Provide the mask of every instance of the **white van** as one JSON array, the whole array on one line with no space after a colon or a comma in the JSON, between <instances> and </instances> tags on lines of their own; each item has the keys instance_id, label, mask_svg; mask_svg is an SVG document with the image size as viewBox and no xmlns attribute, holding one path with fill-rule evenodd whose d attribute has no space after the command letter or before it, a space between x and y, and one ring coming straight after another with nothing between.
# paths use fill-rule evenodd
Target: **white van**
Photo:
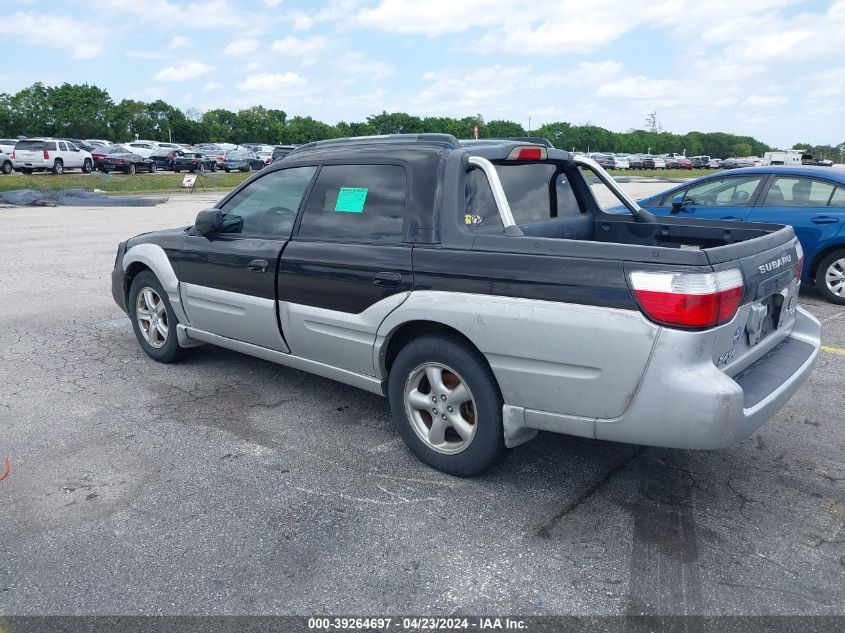
<instances>
[{"instance_id":1,"label":"white van","mask_svg":"<svg viewBox=\"0 0 845 633\"><path fill-rule=\"evenodd\" d=\"M30 174L36 171L44 171L49 170L56 174L61 174L67 169L80 169L85 173L90 173L93 169L93 162L91 154L75 146L72 142L52 139L21 139L16 144L12 156L14 169L25 174Z\"/></svg>"}]
</instances>

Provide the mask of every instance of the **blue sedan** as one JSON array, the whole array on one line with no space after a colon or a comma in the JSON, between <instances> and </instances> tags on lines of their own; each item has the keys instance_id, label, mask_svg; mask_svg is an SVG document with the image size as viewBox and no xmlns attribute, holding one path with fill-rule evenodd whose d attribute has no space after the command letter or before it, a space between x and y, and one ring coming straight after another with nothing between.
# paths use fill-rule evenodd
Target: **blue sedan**
<instances>
[{"instance_id":1,"label":"blue sedan","mask_svg":"<svg viewBox=\"0 0 845 633\"><path fill-rule=\"evenodd\" d=\"M814 284L822 295L831 302L845 305L845 170L825 167L782 167L743 168L706 176L671 189L655 196L639 201L640 205L658 215L680 215L692 218L738 220L792 225L804 251L805 259L802 281Z\"/></svg>"}]
</instances>

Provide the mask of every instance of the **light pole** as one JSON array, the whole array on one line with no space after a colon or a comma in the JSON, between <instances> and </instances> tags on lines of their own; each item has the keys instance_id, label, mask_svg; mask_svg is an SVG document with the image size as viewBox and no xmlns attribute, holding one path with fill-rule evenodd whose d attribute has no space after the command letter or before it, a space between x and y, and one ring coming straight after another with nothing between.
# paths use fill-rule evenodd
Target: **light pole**
<instances>
[{"instance_id":1,"label":"light pole","mask_svg":"<svg viewBox=\"0 0 845 633\"><path fill-rule=\"evenodd\" d=\"M531 118L529 115L528 120L528 132L530 136L531 128Z\"/></svg>"}]
</instances>

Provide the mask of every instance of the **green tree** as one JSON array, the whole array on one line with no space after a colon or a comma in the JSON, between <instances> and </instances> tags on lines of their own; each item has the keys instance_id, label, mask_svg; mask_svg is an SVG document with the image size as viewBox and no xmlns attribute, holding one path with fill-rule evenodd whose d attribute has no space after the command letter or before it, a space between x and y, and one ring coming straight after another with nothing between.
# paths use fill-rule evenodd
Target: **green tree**
<instances>
[{"instance_id":1,"label":"green tree","mask_svg":"<svg viewBox=\"0 0 845 633\"><path fill-rule=\"evenodd\" d=\"M493 120L486 123L480 130L479 136L487 138L512 137L526 136L527 134L524 128L519 124L511 121L503 120Z\"/></svg>"}]
</instances>

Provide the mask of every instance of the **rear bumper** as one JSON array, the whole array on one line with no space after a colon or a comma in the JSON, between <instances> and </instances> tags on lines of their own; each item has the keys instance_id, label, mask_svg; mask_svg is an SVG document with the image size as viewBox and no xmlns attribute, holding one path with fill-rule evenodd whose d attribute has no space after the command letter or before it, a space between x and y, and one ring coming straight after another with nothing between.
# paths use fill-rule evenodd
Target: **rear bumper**
<instances>
[{"instance_id":1,"label":"rear bumper","mask_svg":"<svg viewBox=\"0 0 845 633\"><path fill-rule=\"evenodd\" d=\"M695 350L686 351L670 330L658 339L648 366L637 392L625 413L614 419L589 419L505 406L506 440L509 434L515 446L530 428L643 445L688 449L716 449L730 447L742 441L779 411L807 379L815 364L821 344L821 326L813 316L798 307L794 329L787 338L736 376L730 377L708 360L694 362Z\"/></svg>"}]
</instances>

